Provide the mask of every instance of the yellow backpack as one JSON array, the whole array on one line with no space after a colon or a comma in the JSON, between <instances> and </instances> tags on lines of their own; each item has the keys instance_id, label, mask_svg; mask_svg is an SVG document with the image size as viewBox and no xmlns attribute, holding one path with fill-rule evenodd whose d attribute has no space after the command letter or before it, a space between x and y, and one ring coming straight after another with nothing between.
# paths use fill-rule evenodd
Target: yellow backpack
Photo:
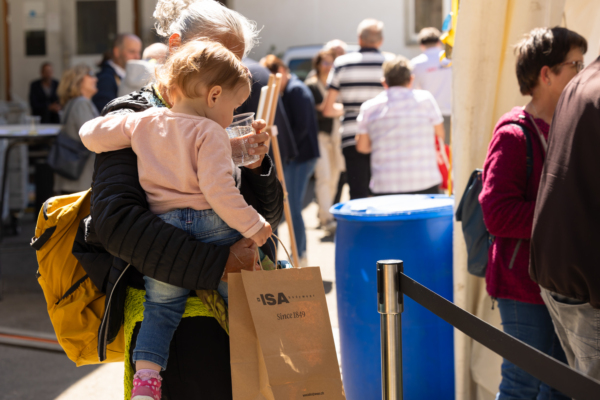
<instances>
[{"instance_id":1,"label":"yellow backpack","mask_svg":"<svg viewBox=\"0 0 600 400\"><path fill-rule=\"evenodd\" d=\"M37 258L39 267L37 275L47 303L47 309L59 343L69 358L78 366L100 363L98 356L98 331L105 309L105 295L92 282L79 262L71 252L80 221L90 214L91 189L85 192L50 198L45 203L39 214L34 236L31 245L37 252ZM124 361L124 335L122 326L117 338L107 347L107 358L103 363Z\"/></svg>"}]
</instances>

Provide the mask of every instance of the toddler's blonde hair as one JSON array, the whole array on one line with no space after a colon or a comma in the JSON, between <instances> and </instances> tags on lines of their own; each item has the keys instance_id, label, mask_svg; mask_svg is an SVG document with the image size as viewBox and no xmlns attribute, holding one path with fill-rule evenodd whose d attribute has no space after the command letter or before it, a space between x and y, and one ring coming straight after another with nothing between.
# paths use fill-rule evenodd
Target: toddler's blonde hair
<instances>
[{"instance_id":1,"label":"toddler's blonde hair","mask_svg":"<svg viewBox=\"0 0 600 400\"><path fill-rule=\"evenodd\" d=\"M187 43L182 46L167 59L166 63L157 70L157 81L161 88L165 90L170 97L178 91L184 96L190 98L196 98L201 96L203 87L209 89L217 85L227 89L235 89L242 85L251 86L251 76L249 71L234 54L220 43L207 41L195 40Z\"/></svg>"}]
</instances>

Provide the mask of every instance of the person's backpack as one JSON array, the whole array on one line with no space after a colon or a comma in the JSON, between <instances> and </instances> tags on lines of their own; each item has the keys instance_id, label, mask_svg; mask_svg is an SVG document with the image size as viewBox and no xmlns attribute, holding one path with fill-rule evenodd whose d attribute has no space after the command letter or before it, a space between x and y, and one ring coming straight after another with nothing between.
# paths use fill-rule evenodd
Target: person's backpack
<instances>
[{"instance_id":1,"label":"person's backpack","mask_svg":"<svg viewBox=\"0 0 600 400\"><path fill-rule=\"evenodd\" d=\"M50 198L44 204L39 214L34 237L30 245L36 250L39 268L37 274L38 281L43 290L49 315L59 343L69 358L78 366L100 363L98 356L98 331L105 308L105 295L92 282L79 262L71 252L80 221L90 214L91 190L84 192ZM123 326L117 337L107 348L107 359L102 363L124 361L124 341Z\"/></svg>"},{"instance_id":2,"label":"person's backpack","mask_svg":"<svg viewBox=\"0 0 600 400\"><path fill-rule=\"evenodd\" d=\"M467 261L467 268L469 273L478 277L485 277L487 266L489 249L495 237L489 233L485 224L479 198L483 186L481 169L476 169L471 175L468 182L455 214L456 220L462 223L462 229L467 249L468 258ZM527 151L526 161L527 175L527 183L533 170L533 153L531 139L528 131L520 125L514 124L522 131L526 139ZM509 265L509 269L512 269L517 254L523 240L519 240L517 244Z\"/></svg>"}]
</instances>

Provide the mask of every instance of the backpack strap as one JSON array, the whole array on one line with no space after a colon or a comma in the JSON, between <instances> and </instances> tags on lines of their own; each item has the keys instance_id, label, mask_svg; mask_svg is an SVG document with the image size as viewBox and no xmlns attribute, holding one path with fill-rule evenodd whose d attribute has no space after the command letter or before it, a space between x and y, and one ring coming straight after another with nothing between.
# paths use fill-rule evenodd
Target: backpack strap
<instances>
[{"instance_id":1,"label":"backpack strap","mask_svg":"<svg viewBox=\"0 0 600 400\"><path fill-rule=\"evenodd\" d=\"M519 124L510 124L517 127L523 132L526 139L526 174L527 180L526 186L528 186L530 177L531 177L533 170L533 153L531 137L528 130L523 126ZM509 269L513 268L515 260L522 243L523 239L519 239L516 246L510 261L509 265Z\"/></svg>"}]
</instances>

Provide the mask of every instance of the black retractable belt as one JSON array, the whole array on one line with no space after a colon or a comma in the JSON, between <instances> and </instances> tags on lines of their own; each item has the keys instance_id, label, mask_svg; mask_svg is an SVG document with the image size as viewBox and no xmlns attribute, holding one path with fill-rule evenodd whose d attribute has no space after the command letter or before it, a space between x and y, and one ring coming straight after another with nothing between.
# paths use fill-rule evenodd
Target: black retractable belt
<instances>
[{"instance_id":1,"label":"black retractable belt","mask_svg":"<svg viewBox=\"0 0 600 400\"><path fill-rule=\"evenodd\" d=\"M406 295L467 335L543 382L568 396L578 400L600 400L600 382L577 371L517 339L503 332L452 303L400 272L399 276L401 293Z\"/></svg>"}]
</instances>

